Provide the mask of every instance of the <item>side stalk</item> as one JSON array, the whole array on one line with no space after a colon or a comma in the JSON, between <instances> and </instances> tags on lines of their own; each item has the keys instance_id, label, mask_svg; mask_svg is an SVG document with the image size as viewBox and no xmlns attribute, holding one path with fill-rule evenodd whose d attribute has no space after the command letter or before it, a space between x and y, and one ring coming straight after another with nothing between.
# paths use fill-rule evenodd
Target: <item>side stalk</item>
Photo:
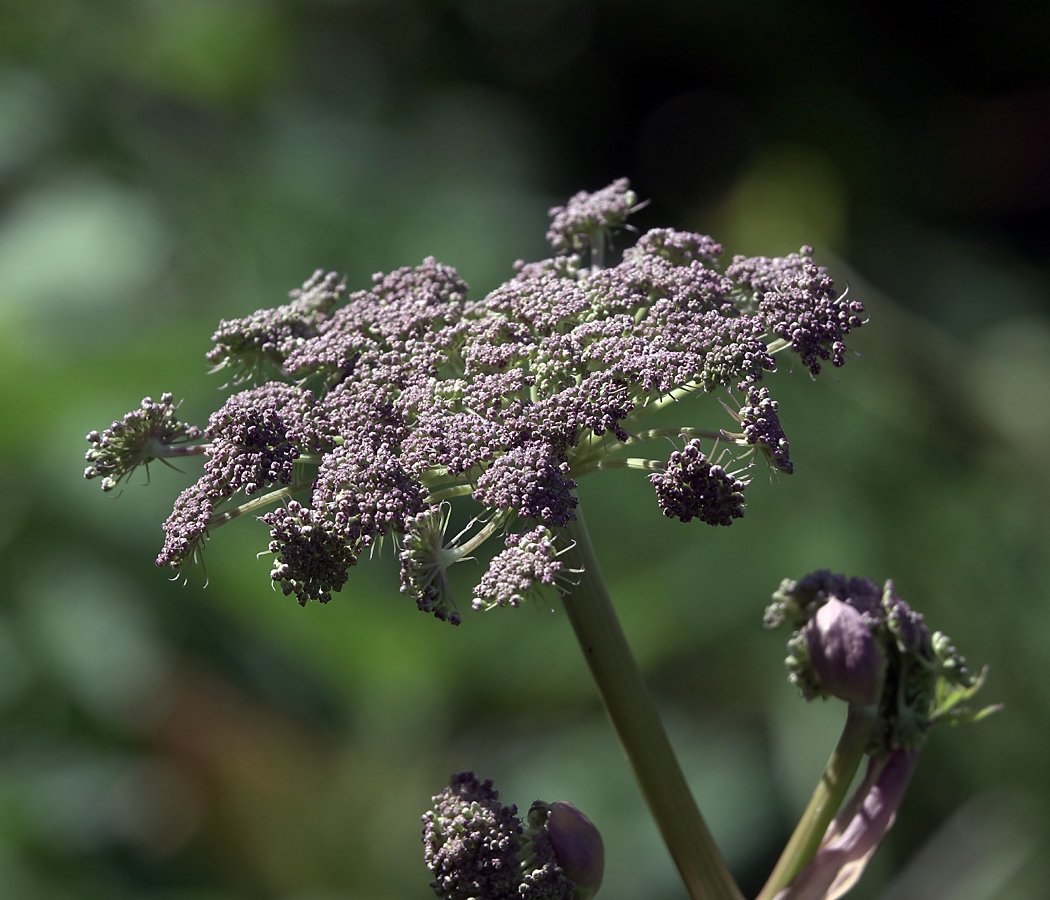
<instances>
[{"instance_id":1,"label":"side stalk","mask_svg":"<svg viewBox=\"0 0 1050 900\"><path fill-rule=\"evenodd\" d=\"M772 900L780 890L790 883L814 856L819 848L828 827L837 813L868 746L877 717L877 704L862 706L850 703L848 710L846 724L818 785L768 880L756 900Z\"/></svg>"},{"instance_id":2,"label":"side stalk","mask_svg":"<svg viewBox=\"0 0 1050 900\"><path fill-rule=\"evenodd\" d=\"M561 557L571 568L583 570L579 583L562 597L565 608L605 706L643 794L692 900L744 900L698 809L624 635L601 574L581 512L577 509L577 519L565 528L565 535L576 544Z\"/></svg>"}]
</instances>

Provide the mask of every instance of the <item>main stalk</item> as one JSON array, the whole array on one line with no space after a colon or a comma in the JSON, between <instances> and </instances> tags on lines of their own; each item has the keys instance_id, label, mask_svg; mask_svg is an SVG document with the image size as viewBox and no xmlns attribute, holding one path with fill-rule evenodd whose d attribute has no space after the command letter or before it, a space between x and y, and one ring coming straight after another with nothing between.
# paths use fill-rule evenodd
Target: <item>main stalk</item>
<instances>
[{"instance_id":1,"label":"main stalk","mask_svg":"<svg viewBox=\"0 0 1050 900\"><path fill-rule=\"evenodd\" d=\"M744 900L700 813L630 649L603 580L582 515L577 508L577 519L565 528L565 534L575 545L561 557L570 568L583 570L578 583L563 596L564 606L611 720L643 794L692 900Z\"/></svg>"}]
</instances>

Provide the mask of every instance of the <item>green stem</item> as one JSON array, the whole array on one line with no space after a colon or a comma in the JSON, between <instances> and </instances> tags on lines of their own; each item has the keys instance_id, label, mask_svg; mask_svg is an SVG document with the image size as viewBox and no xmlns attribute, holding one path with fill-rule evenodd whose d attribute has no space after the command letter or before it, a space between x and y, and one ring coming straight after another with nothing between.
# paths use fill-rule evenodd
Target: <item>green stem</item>
<instances>
[{"instance_id":1,"label":"green stem","mask_svg":"<svg viewBox=\"0 0 1050 900\"><path fill-rule=\"evenodd\" d=\"M674 439L683 436L690 439L697 438L723 442L744 447L748 446L746 438L741 434L731 433L721 430L716 431L705 429L684 427L680 428L669 428L653 429L636 434L628 443L642 442L663 437Z\"/></svg>"},{"instance_id":2,"label":"green stem","mask_svg":"<svg viewBox=\"0 0 1050 900\"><path fill-rule=\"evenodd\" d=\"M741 434L732 433L721 430L717 431L684 427L651 429L630 436L626 441L604 441L599 444L591 441L578 451L572 461L573 475L583 475L603 466L598 464L614 453L626 447L660 438L674 439L679 437L707 439L741 447L749 446L745 437Z\"/></svg>"},{"instance_id":3,"label":"green stem","mask_svg":"<svg viewBox=\"0 0 1050 900\"><path fill-rule=\"evenodd\" d=\"M739 891L697 807L621 627L602 577L579 509L576 520L567 526L564 534L575 543L562 557L570 568L582 571L579 582L563 596L564 606L608 712L639 785L692 900L744 900Z\"/></svg>"},{"instance_id":4,"label":"green stem","mask_svg":"<svg viewBox=\"0 0 1050 900\"><path fill-rule=\"evenodd\" d=\"M211 444L183 445L178 445L162 444L159 442L152 442L149 447L149 451L151 455L157 458L162 459L178 458L196 455L202 455L210 448Z\"/></svg>"},{"instance_id":5,"label":"green stem","mask_svg":"<svg viewBox=\"0 0 1050 900\"><path fill-rule=\"evenodd\" d=\"M660 461L651 459L630 457L631 458L610 458L602 459L581 470L579 474L585 474L591 470L614 469L626 468L648 471L662 471L666 470L666 464Z\"/></svg>"},{"instance_id":6,"label":"green stem","mask_svg":"<svg viewBox=\"0 0 1050 900\"><path fill-rule=\"evenodd\" d=\"M487 522L481 530L464 544L456 548L457 558L462 558L479 547L490 537L498 531L505 521L505 517L497 514L494 518Z\"/></svg>"},{"instance_id":7,"label":"green stem","mask_svg":"<svg viewBox=\"0 0 1050 900\"><path fill-rule=\"evenodd\" d=\"M437 504L456 497L468 495L473 492L473 485L456 485L438 490L431 493L427 496L427 502L431 504Z\"/></svg>"},{"instance_id":8,"label":"green stem","mask_svg":"<svg viewBox=\"0 0 1050 900\"><path fill-rule=\"evenodd\" d=\"M291 484L283 488L270 492L240 505L232 509L213 515L208 524L209 528L219 527L240 516L272 504L295 493L312 487L313 481L305 481Z\"/></svg>"},{"instance_id":9,"label":"green stem","mask_svg":"<svg viewBox=\"0 0 1050 900\"><path fill-rule=\"evenodd\" d=\"M838 811L868 747L877 717L877 704L862 706L850 704L844 729L817 787L773 871L756 900L770 900L796 876L811 860L820 846L829 825Z\"/></svg>"}]
</instances>

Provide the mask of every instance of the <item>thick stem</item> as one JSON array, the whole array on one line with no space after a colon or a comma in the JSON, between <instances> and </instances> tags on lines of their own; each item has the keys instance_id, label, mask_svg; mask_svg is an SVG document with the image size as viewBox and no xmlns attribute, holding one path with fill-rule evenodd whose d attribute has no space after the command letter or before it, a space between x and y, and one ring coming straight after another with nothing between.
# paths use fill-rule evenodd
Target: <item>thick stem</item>
<instances>
[{"instance_id":1,"label":"thick stem","mask_svg":"<svg viewBox=\"0 0 1050 900\"><path fill-rule=\"evenodd\" d=\"M836 815L869 744L877 717L877 704L862 706L850 704L844 729L813 795L765 885L756 900L770 900L808 864L817 851L828 827Z\"/></svg>"},{"instance_id":2,"label":"thick stem","mask_svg":"<svg viewBox=\"0 0 1050 900\"><path fill-rule=\"evenodd\" d=\"M621 627L599 569L585 524L577 509L577 519L566 527L565 533L575 544L562 556L568 567L583 570L577 585L563 596L564 606L608 712L636 778L692 900L744 900L697 807Z\"/></svg>"}]
</instances>

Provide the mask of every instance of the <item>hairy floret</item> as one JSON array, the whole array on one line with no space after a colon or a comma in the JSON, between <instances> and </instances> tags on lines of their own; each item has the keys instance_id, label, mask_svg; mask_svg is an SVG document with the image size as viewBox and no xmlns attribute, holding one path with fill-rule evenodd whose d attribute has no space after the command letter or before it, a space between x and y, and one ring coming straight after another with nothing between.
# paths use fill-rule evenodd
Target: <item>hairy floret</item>
<instances>
[{"instance_id":1,"label":"hairy floret","mask_svg":"<svg viewBox=\"0 0 1050 900\"><path fill-rule=\"evenodd\" d=\"M709 460L702 451L700 439L691 439L681 451L673 451L664 470L648 476L656 490L660 507L665 516L687 522L696 517L707 524L728 526L734 520L743 516L745 507L743 491L746 483Z\"/></svg>"},{"instance_id":2,"label":"hairy floret","mask_svg":"<svg viewBox=\"0 0 1050 900\"><path fill-rule=\"evenodd\" d=\"M479 610L485 610L500 606L516 607L522 604L531 592L556 583L564 568L554 544L554 538L551 530L542 525L526 532L510 534L505 539L506 549L496 555L474 591L473 608Z\"/></svg>"},{"instance_id":3,"label":"hairy floret","mask_svg":"<svg viewBox=\"0 0 1050 900\"><path fill-rule=\"evenodd\" d=\"M93 430L85 437L92 446L84 456L89 465L83 473L86 479L101 477L101 489L107 492L113 489L139 466L166 455L168 449L174 445L198 439L202 434L199 428L179 422L175 414L178 408L171 393L164 393L158 403L147 396L141 402L141 407L126 414L101 433Z\"/></svg>"},{"instance_id":4,"label":"hairy floret","mask_svg":"<svg viewBox=\"0 0 1050 900\"><path fill-rule=\"evenodd\" d=\"M215 345L206 355L215 372L229 367L235 370L233 382L242 382L260 374L266 362L279 369L288 355L318 333L318 328L345 293L345 284L335 272L326 273L319 268L300 288L289 292L291 302L273 309L260 310L245 318L222 321L212 338Z\"/></svg>"},{"instance_id":5,"label":"hairy floret","mask_svg":"<svg viewBox=\"0 0 1050 900\"><path fill-rule=\"evenodd\" d=\"M270 527L271 541L268 550L276 555L270 578L280 586L285 597L293 593L303 607L311 598L326 604L331 598L331 592L340 590L347 580L347 570L357 562L356 557L342 535L336 531L333 523L320 517L312 510L292 500L288 504L262 516L262 520Z\"/></svg>"},{"instance_id":6,"label":"hairy floret","mask_svg":"<svg viewBox=\"0 0 1050 900\"><path fill-rule=\"evenodd\" d=\"M577 193L563 206L552 207L549 212L552 221L546 238L556 253L562 254L593 247L601 234L624 225L632 209L638 205L637 195L631 190L629 180L621 177L605 188L592 193L582 191Z\"/></svg>"},{"instance_id":7,"label":"hairy floret","mask_svg":"<svg viewBox=\"0 0 1050 900\"><path fill-rule=\"evenodd\" d=\"M458 625L462 622L447 575L447 569L461 558L463 554L445 546L445 533L448 523L449 509L447 505L429 507L406 520L399 557L401 568L401 592L414 598L419 609L453 625Z\"/></svg>"}]
</instances>

